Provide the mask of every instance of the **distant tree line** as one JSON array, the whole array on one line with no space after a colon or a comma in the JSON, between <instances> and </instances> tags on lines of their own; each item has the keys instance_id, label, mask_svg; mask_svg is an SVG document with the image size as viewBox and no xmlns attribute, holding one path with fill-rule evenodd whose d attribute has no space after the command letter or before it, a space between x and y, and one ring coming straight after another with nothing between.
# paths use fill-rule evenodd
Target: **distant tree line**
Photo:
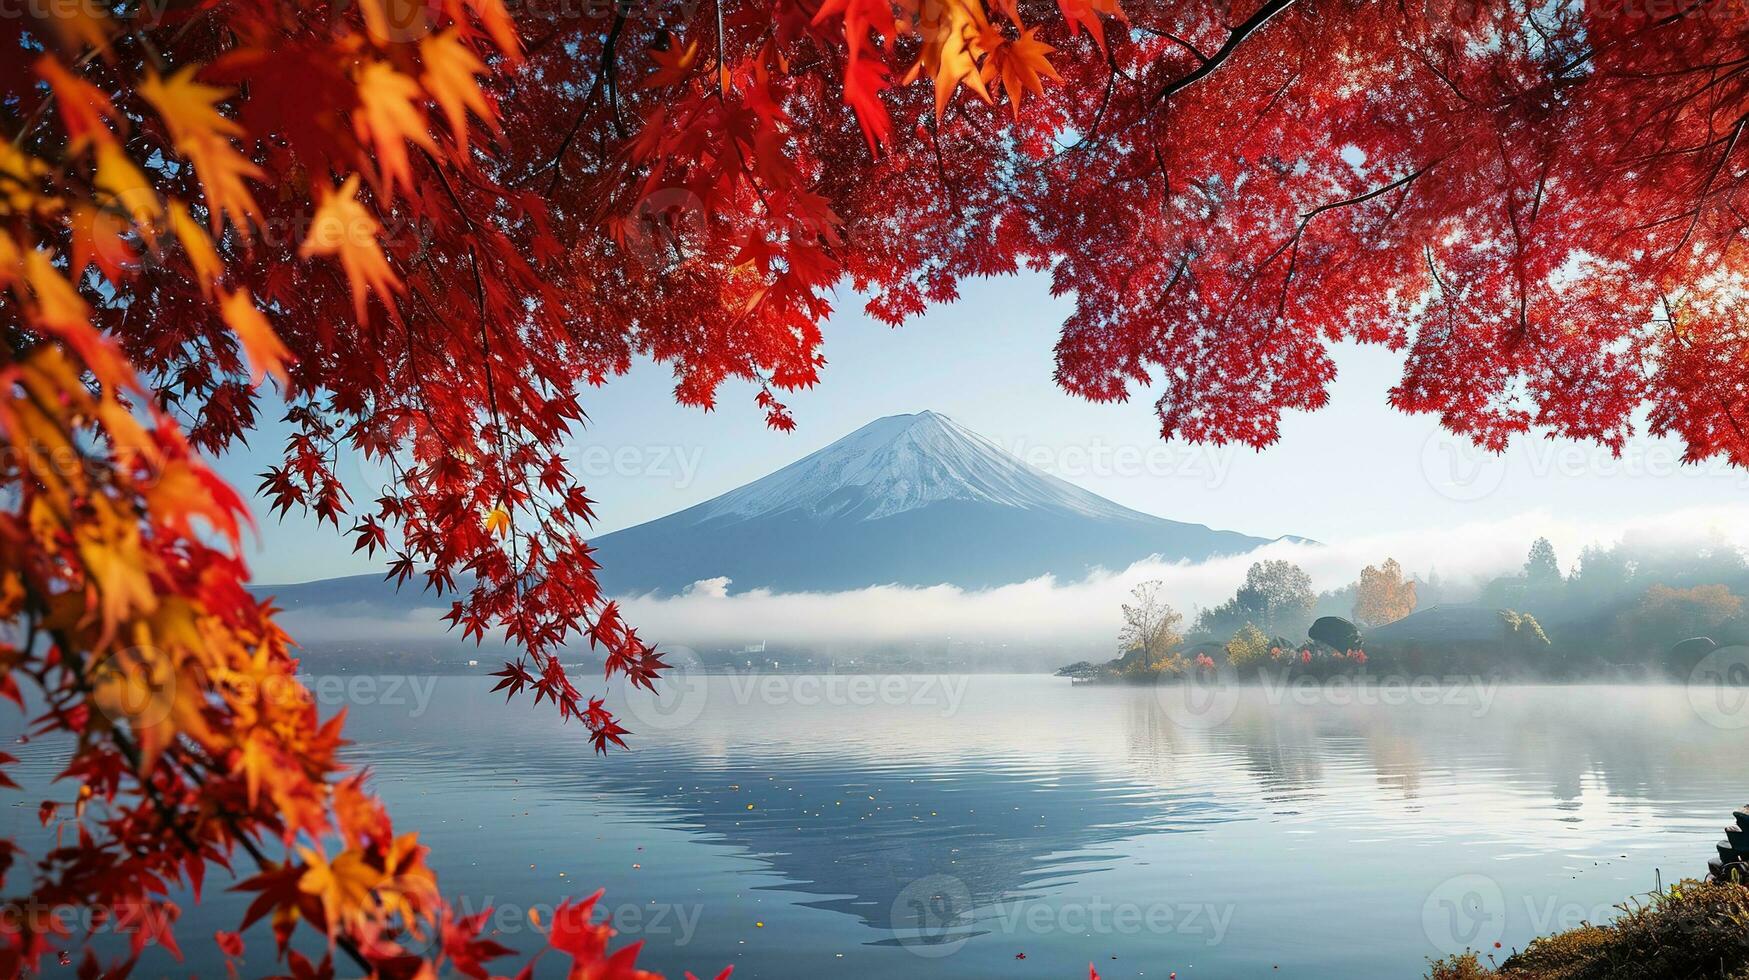
<instances>
[{"instance_id":1,"label":"distant tree line","mask_svg":"<svg viewBox=\"0 0 1749 980\"><path fill-rule=\"evenodd\" d=\"M1585 547L1570 571L1564 572L1554 546L1545 536L1532 541L1520 569L1461 588L1436 576L1410 576L1392 557L1363 569L1354 582L1321 593L1314 591L1310 574L1290 560L1256 561L1230 599L1192 613L1188 631L1160 581L1142 582L1122 606L1117 658L1103 665L1084 662L1065 672L1109 679L1144 680L1208 669L1313 671L1478 671L1557 678L1683 675L1719 645L1749 643L1749 623L1741 596L1749 593L1749 563L1738 548L1719 537L1695 543L1632 534L1613 545Z\"/></svg>"}]
</instances>

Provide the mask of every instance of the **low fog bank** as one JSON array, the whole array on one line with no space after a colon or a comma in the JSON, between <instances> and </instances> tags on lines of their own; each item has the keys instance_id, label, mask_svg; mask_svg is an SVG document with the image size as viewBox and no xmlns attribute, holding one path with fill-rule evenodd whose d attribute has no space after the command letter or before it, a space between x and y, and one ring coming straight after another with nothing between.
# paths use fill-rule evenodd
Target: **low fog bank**
<instances>
[{"instance_id":1,"label":"low fog bank","mask_svg":"<svg viewBox=\"0 0 1749 980\"><path fill-rule=\"evenodd\" d=\"M1529 543L1542 536L1551 540L1564 568L1572 566L1586 547L1617 546L1651 551L1700 545L1749 546L1749 507L1688 509L1614 525L1576 523L1550 511L1533 511L1505 520L1463 524L1321 544L1274 543L1247 554L1194 563L1139 562L1123 570L1100 570L1077 582L1045 578L984 590L880 586L835 593L738 592L727 578L701 581L677 597L632 596L623 600L628 618L644 636L666 648L721 649L760 644L841 652L902 644L965 643L1020 650L1110 651L1115 643L1118 606L1138 582L1159 578L1170 603L1193 619L1196 610L1216 605L1231 596L1253 562L1281 558L1305 568L1317 590L1335 590L1355 581L1361 569L1393 557L1415 577L1437 577L1444 602L1475 598L1488 579L1521 569ZM282 623L306 647L428 643L464 653L475 648L447 631L437 608L384 616L365 602L283 614ZM489 639L476 656L489 660L501 649Z\"/></svg>"}]
</instances>

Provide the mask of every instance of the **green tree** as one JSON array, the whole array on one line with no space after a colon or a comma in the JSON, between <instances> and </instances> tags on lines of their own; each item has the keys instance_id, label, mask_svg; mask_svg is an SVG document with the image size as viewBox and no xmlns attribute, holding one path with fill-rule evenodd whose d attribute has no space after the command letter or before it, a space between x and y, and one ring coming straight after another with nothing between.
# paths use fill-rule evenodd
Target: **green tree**
<instances>
[{"instance_id":1,"label":"green tree","mask_svg":"<svg viewBox=\"0 0 1749 980\"><path fill-rule=\"evenodd\" d=\"M1297 565L1285 560L1268 560L1253 564L1248 570L1245 584L1236 597L1247 610L1256 614L1254 621L1267 631L1274 633L1299 633L1308 625L1316 600L1309 574Z\"/></svg>"},{"instance_id":2,"label":"green tree","mask_svg":"<svg viewBox=\"0 0 1749 980\"><path fill-rule=\"evenodd\" d=\"M1622 548L1594 545L1583 548L1570 585L1576 595L1589 599L1611 598L1619 595L1627 589L1634 576L1634 571Z\"/></svg>"},{"instance_id":3,"label":"green tree","mask_svg":"<svg viewBox=\"0 0 1749 980\"><path fill-rule=\"evenodd\" d=\"M1527 588L1532 592L1547 591L1557 587L1564 582L1553 545L1547 537L1539 537L1531 546L1524 567Z\"/></svg>"},{"instance_id":4,"label":"green tree","mask_svg":"<svg viewBox=\"0 0 1749 980\"><path fill-rule=\"evenodd\" d=\"M1255 625L1246 622L1228 641L1225 647L1228 661L1234 668L1244 669L1260 663L1267 659L1271 644L1269 636Z\"/></svg>"}]
</instances>

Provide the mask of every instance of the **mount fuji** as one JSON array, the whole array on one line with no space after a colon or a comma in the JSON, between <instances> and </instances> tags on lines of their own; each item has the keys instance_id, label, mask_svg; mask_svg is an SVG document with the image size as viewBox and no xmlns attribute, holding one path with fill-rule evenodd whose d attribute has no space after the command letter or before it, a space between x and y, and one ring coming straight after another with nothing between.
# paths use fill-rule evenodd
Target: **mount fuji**
<instances>
[{"instance_id":1,"label":"mount fuji","mask_svg":"<svg viewBox=\"0 0 1749 980\"><path fill-rule=\"evenodd\" d=\"M887 584L980 588L1022 581L1048 573L1066 580L1080 579L1096 567L1117 570L1148 557L1195 560L1250 551L1270 540L1156 517L1119 505L1031 466L944 415L927 411L882 418L759 480L668 516L595 538L600 581L611 595L677 594L698 581L727 577L733 593L762 588L780 592L837 591ZM397 591L375 574L259 588L286 609L312 611L362 603L384 611L429 606L430 596L414 588Z\"/></svg>"},{"instance_id":2,"label":"mount fuji","mask_svg":"<svg viewBox=\"0 0 1749 980\"><path fill-rule=\"evenodd\" d=\"M700 580L727 576L733 590L834 591L883 584L979 588L1021 581L1048 573L1078 579L1097 566L1116 570L1155 554L1171 561L1247 552L1268 540L1133 511L1031 466L946 416L928 411L882 418L765 477L675 514L597 538L602 583L611 593L675 593Z\"/></svg>"}]
</instances>

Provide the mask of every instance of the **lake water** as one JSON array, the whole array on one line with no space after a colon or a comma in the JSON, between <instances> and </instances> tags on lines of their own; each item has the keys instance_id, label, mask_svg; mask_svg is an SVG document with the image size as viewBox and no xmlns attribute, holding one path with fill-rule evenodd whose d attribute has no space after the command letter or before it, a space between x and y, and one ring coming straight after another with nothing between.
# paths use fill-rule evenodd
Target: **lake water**
<instances>
[{"instance_id":1,"label":"lake water","mask_svg":"<svg viewBox=\"0 0 1749 980\"><path fill-rule=\"evenodd\" d=\"M1473 683L1407 688L1243 689L1188 708L1175 690L1082 686L1043 676L853 677L674 677L663 701L617 698L635 735L631 751L595 757L581 730L522 700L506 706L484 677L425 678L322 693L350 705L351 757L370 766L401 830L418 829L448 894L467 909L498 906L501 942L535 948L525 910L601 888L626 941L644 939L642 965L676 976L734 965L736 977L1084 977L1091 961L1103 977L1419 977L1429 958L1469 946L1510 949L1541 933L1611 916L1613 905L1668 880L1701 874L1731 810L1749 798L1744 729L1683 687L1495 687ZM212 929L232 927L243 902L214 890L179 928L190 961L150 960L138 975L209 974ZM24 776L39 784L59 761L53 744L16 746ZM31 835L36 795L4 813L7 833ZM270 969L265 932L250 936L246 974Z\"/></svg>"}]
</instances>

